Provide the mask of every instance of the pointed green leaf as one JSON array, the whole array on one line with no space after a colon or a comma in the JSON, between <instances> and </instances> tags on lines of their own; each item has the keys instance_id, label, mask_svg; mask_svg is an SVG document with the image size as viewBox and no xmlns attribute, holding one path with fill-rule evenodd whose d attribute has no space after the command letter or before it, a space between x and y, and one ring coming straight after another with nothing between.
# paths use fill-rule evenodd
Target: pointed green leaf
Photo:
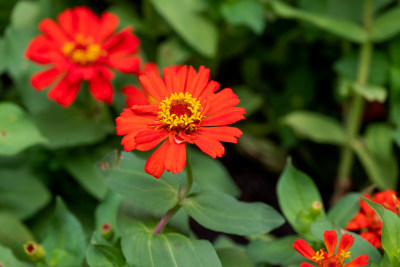
<instances>
[{"instance_id":1,"label":"pointed green leaf","mask_svg":"<svg viewBox=\"0 0 400 267\"><path fill-rule=\"evenodd\" d=\"M120 250L114 247L96 244L90 244L86 251L86 257L89 267L121 267L125 266L125 259Z\"/></svg>"},{"instance_id":2,"label":"pointed green leaf","mask_svg":"<svg viewBox=\"0 0 400 267\"><path fill-rule=\"evenodd\" d=\"M186 198L181 203L185 211L199 223L205 227L211 230L240 235L249 235L253 234L266 233L280 226L284 223L283 217L271 207L263 203L249 203L241 202L230 196L219 192L207 191L203 191Z\"/></svg>"},{"instance_id":3,"label":"pointed green leaf","mask_svg":"<svg viewBox=\"0 0 400 267\"><path fill-rule=\"evenodd\" d=\"M356 215L360 208L359 199L359 194L357 193L350 193L345 196L331 208L327 214L327 218L338 225L343 228L346 228L346 226L351 219Z\"/></svg>"},{"instance_id":4,"label":"pointed green leaf","mask_svg":"<svg viewBox=\"0 0 400 267\"><path fill-rule=\"evenodd\" d=\"M188 266L194 267L201 266L216 266L214 267L222 266L214 249L208 241L202 240L192 240L182 235L174 233L166 234L154 234L145 230L130 233L122 238L121 243L122 250L129 264L135 266Z\"/></svg>"},{"instance_id":5,"label":"pointed green leaf","mask_svg":"<svg viewBox=\"0 0 400 267\"><path fill-rule=\"evenodd\" d=\"M305 138L318 143L339 145L344 143L346 139L346 135L344 130L338 121L332 118L318 113L306 111L295 111L283 117L283 122L288 125L292 127L298 134Z\"/></svg>"},{"instance_id":6,"label":"pointed green leaf","mask_svg":"<svg viewBox=\"0 0 400 267\"><path fill-rule=\"evenodd\" d=\"M111 189L134 201L145 208L156 211L166 211L174 206L178 201L178 196L186 181L184 173L173 174L168 172L164 172L163 176L158 179L148 174L144 171L145 161L133 154L124 152L122 158L118 167L109 171L106 182Z\"/></svg>"},{"instance_id":7,"label":"pointed green leaf","mask_svg":"<svg viewBox=\"0 0 400 267\"><path fill-rule=\"evenodd\" d=\"M387 40L393 37L400 32L400 26L398 23L394 23L394 21L397 21L400 15L400 7L395 7L390 9L389 9L381 15L376 18L373 23L371 30L370 37L373 42L382 42Z\"/></svg>"},{"instance_id":8,"label":"pointed green leaf","mask_svg":"<svg viewBox=\"0 0 400 267\"><path fill-rule=\"evenodd\" d=\"M6 156L14 155L31 146L36 144L45 143L46 140L41 134L36 126L26 113L18 106L12 103L2 102L4 103L0 103L0 155L8 155Z\"/></svg>"}]
</instances>

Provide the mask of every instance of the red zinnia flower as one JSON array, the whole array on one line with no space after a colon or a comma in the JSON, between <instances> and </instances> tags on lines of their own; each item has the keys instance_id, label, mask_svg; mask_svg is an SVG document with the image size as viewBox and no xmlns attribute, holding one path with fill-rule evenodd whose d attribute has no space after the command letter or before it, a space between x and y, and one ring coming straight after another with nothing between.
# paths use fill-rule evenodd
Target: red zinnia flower
<instances>
[{"instance_id":1,"label":"red zinnia flower","mask_svg":"<svg viewBox=\"0 0 400 267\"><path fill-rule=\"evenodd\" d=\"M160 143L164 141L149 158L145 166L145 171L159 179L165 169L174 173L183 171L186 160L186 152L185 143L195 144L205 153L214 158L224 155L224 148L219 141L237 143L237 138L243 134L238 128L226 126L244 118L245 110L236 106L240 101L230 88L226 88L216 93L219 88L219 83L209 80L210 69L201 66L197 74L193 67L181 66L183 67L166 67L163 71L163 79L155 72L149 72L139 77L141 83L150 96L155 100L157 104L152 104L140 106L136 105L124 110L116 120L117 125L116 129L118 135L125 135L121 143L126 151L136 149L144 151L152 149Z\"/></svg>"},{"instance_id":2,"label":"red zinnia flower","mask_svg":"<svg viewBox=\"0 0 400 267\"><path fill-rule=\"evenodd\" d=\"M50 68L32 76L31 81L33 87L37 90L41 90L49 86L58 79L61 79L49 92L48 96L64 107L71 105L75 99L83 80L88 81L90 92L97 101L105 101L111 105L113 97L113 89L110 81L113 77L110 67L122 72L130 73L138 71L140 59L132 54L138 52L139 41L136 36L131 33L131 29L127 28L115 34L115 30L118 24L118 18L113 14L105 12L99 17L86 7L77 7L72 9L67 9L58 16L58 23L48 18L44 19L38 26L42 33L31 41L26 51L27 58L40 64L51 64Z\"/></svg>"},{"instance_id":3,"label":"red zinnia flower","mask_svg":"<svg viewBox=\"0 0 400 267\"><path fill-rule=\"evenodd\" d=\"M373 209L364 201L360 199L360 205L361 209L351 221L350 221L346 227L346 229L354 231L361 231L360 236L369 242L377 248L381 247L382 221ZM363 196L375 202L381 204L385 208L395 213L398 213L399 201L397 197L396 192L392 190L384 190L386 191L376 193L372 199L368 194Z\"/></svg>"},{"instance_id":4,"label":"red zinnia flower","mask_svg":"<svg viewBox=\"0 0 400 267\"><path fill-rule=\"evenodd\" d=\"M346 258L350 257L350 252L349 250L353 244L355 238L351 235L346 233L342 235L337 250L337 254L335 254L335 251L337 243L337 236L336 231L330 230L332 231L324 231L324 240L327 251L326 253L323 248L316 252L312 248L307 242L302 239L297 239L293 245L294 249L298 251L301 255L311 260L316 263L318 267L359 267L368 265L368 256L364 254L359 256L347 263L344 263ZM300 267L315 267L311 264L305 262L301 263Z\"/></svg>"}]
</instances>

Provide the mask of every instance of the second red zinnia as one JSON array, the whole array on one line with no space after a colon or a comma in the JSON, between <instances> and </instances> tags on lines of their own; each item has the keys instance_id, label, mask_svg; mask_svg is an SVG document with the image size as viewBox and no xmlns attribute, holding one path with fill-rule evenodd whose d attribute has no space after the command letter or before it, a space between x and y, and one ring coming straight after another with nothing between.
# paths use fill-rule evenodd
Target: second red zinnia
<instances>
[{"instance_id":1,"label":"second red zinnia","mask_svg":"<svg viewBox=\"0 0 400 267\"><path fill-rule=\"evenodd\" d=\"M245 110L236 106L240 101L230 88L226 88L218 92L219 83L209 80L210 70L202 66L197 73L192 67L184 66L180 67L164 67L162 79L156 72L149 72L139 77L141 84L157 104L144 105L140 106L136 105L124 110L116 120L117 128L117 134L124 135L121 143L126 151L130 151L134 149L145 151L156 147L159 143L163 142L148 159L144 170L158 179L165 170L175 173L183 171L186 161L186 143L197 145L203 152L214 158L223 156L225 150L221 142L227 142L236 143L242 132L237 128L226 126L244 118Z\"/></svg>"}]
</instances>

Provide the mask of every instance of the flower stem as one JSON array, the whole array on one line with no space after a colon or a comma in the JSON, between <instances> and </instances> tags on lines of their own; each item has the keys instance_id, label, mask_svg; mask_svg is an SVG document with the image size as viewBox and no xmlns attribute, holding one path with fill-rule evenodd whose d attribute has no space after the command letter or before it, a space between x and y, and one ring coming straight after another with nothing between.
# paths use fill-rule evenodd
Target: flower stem
<instances>
[{"instance_id":1,"label":"flower stem","mask_svg":"<svg viewBox=\"0 0 400 267\"><path fill-rule=\"evenodd\" d=\"M179 200L177 204L174 207L167 211L167 212L160 220L155 229L153 233L156 234L160 234L169 221L173 216L180 208L181 207L180 202L181 199L185 197L190 190L193 184L193 173L191 163L188 152L186 152L187 159L186 164L187 182L185 186L184 186L179 194L178 198Z\"/></svg>"},{"instance_id":2,"label":"flower stem","mask_svg":"<svg viewBox=\"0 0 400 267\"><path fill-rule=\"evenodd\" d=\"M341 154L335 189L332 199L333 203L340 199L351 187L351 173L354 160L354 154L351 146L353 141L358 135L360 130L363 112L365 106L365 102L362 95L355 93L350 101L346 121L347 139ZM373 48L371 42L368 40L362 44L360 54L357 78L358 85L362 88L367 85L370 68L371 57ZM363 20L364 28L368 33L372 24L373 0L365 0L364 5L364 13Z\"/></svg>"}]
</instances>

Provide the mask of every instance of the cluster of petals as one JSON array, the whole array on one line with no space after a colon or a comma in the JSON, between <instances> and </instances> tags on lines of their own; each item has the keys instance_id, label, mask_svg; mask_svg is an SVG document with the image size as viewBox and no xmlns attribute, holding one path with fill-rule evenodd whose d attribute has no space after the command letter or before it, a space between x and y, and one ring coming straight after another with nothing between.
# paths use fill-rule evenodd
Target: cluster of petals
<instances>
[{"instance_id":1,"label":"cluster of petals","mask_svg":"<svg viewBox=\"0 0 400 267\"><path fill-rule=\"evenodd\" d=\"M347 233L343 234L339 242L339 244L336 251L337 241L337 235L336 231L331 230L324 232L324 240L327 251L320 249L319 251L315 251L307 242L302 239L297 239L293 245L294 249L300 253L301 255L317 264L318 267L360 267L368 265L368 255L361 255L355 258L349 262L345 263L346 258L351 257L350 249L353 244L354 240L353 236ZM312 264L304 262L305 263L301 263L300 267L315 267Z\"/></svg>"},{"instance_id":2,"label":"cluster of petals","mask_svg":"<svg viewBox=\"0 0 400 267\"><path fill-rule=\"evenodd\" d=\"M146 162L145 171L158 179L165 170L175 173L183 171L186 163L186 143L195 144L200 150L214 158L223 156L225 150L221 142L227 142L236 143L242 132L234 127L226 126L244 118L245 110L236 106L240 101L230 88L226 88L219 91L219 82L209 80L210 70L202 66L196 71L193 67L181 66L164 67L162 77L155 71L148 71L139 77L140 82L146 93L148 99L152 99L145 105L134 105L124 110L116 120L117 135L124 135L121 143L126 151L137 150L146 151L154 148L161 143Z\"/></svg>"},{"instance_id":3,"label":"cluster of petals","mask_svg":"<svg viewBox=\"0 0 400 267\"><path fill-rule=\"evenodd\" d=\"M91 94L97 101L104 101L111 104L113 100L113 90L111 82L114 75L110 68L126 73L133 73L138 71L140 64L140 58L134 54L138 53L139 41L130 28L126 28L116 33L116 29L119 22L118 17L106 11L100 17L85 7L77 7L72 9L67 9L58 16L57 21L47 18L41 21L38 29L42 32L30 42L25 53L27 58L39 64L48 65L47 69L32 76L31 83L36 90L41 90L53 85L48 94L49 98L54 100L65 108L74 102L83 81L88 81Z\"/></svg>"},{"instance_id":4,"label":"cluster of petals","mask_svg":"<svg viewBox=\"0 0 400 267\"><path fill-rule=\"evenodd\" d=\"M360 210L352 220L347 224L346 229L353 231L360 231L360 236L362 237L377 248L381 247L382 221L373 209L364 201L360 199ZM391 190L386 190L382 192L378 192L372 197L369 195L365 195L363 196L381 205L385 208L395 213L399 213L400 201L397 196L395 191Z\"/></svg>"}]
</instances>

